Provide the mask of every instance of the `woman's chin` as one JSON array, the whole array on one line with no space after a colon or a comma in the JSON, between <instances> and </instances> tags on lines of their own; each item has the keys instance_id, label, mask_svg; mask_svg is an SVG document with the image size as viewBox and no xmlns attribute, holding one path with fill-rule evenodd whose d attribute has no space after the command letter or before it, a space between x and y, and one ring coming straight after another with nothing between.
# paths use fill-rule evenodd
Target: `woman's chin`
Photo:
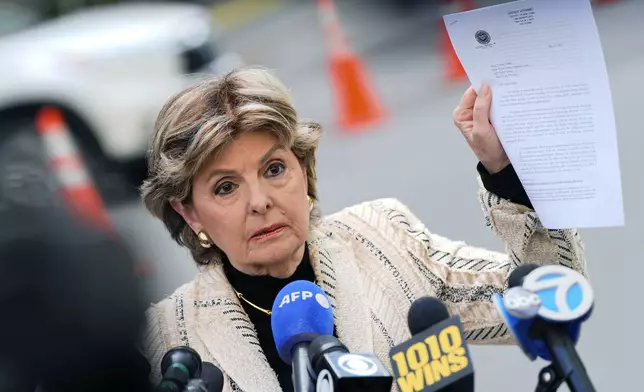
<instances>
[{"instance_id":1,"label":"woman's chin","mask_svg":"<svg viewBox=\"0 0 644 392\"><path fill-rule=\"evenodd\" d=\"M288 235L278 240L255 243L251 243L249 255L248 259L257 264L266 265L271 265L293 261L294 257L300 257L297 261L301 261L301 255L297 255L298 251L301 246L295 237L291 235Z\"/></svg>"}]
</instances>

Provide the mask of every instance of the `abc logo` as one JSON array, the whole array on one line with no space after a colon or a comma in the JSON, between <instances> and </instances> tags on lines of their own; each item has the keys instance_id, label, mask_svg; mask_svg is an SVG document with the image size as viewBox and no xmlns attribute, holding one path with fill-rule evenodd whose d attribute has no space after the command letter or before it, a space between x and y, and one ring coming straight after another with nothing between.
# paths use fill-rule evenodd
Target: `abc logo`
<instances>
[{"instance_id":1,"label":"abc logo","mask_svg":"<svg viewBox=\"0 0 644 392\"><path fill-rule=\"evenodd\" d=\"M505 307L509 313L518 318L527 319L535 317L538 313L539 309L541 306L541 299L538 295L521 287L515 287L508 289L503 299Z\"/></svg>"},{"instance_id":2,"label":"abc logo","mask_svg":"<svg viewBox=\"0 0 644 392\"><path fill-rule=\"evenodd\" d=\"M309 291L296 291L289 294L284 295L280 303L279 308L281 308L285 305L300 300L305 301L314 298L320 306L327 310L330 306L330 303L324 294L320 293L313 294L313 292Z\"/></svg>"},{"instance_id":3,"label":"abc logo","mask_svg":"<svg viewBox=\"0 0 644 392\"><path fill-rule=\"evenodd\" d=\"M538 310L538 315L544 318L555 321L570 321L582 318L589 314L592 308L594 297L590 284L580 273L567 267L556 265L551 265L535 269L524 278L523 288L538 295L542 304Z\"/></svg>"}]
</instances>

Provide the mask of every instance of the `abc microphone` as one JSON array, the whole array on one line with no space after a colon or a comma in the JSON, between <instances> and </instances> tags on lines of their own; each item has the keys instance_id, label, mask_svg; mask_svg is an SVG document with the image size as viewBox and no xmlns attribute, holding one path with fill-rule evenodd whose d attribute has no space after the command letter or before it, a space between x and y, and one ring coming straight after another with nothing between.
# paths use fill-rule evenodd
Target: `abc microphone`
<instances>
[{"instance_id":1,"label":"abc microphone","mask_svg":"<svg viewBox=\"0 0 644 392\"><path fill-rule=\"evenodd\" d=\"M514 270L509 277L509 288L502 298L498 293L494 295L493 300L509 329L528 358L533 361L538 357L553 363L541 370L536 391L541 392L555 391L565 381L572 392L594 392L595 388L592 384L574 346L579 339L581 324L589 318L593 307L593 292L587 280L578 271L559 265L540 266L532 265L524 265Z\"/></svg>"},{"instance_id":2,"label":"abc microphone","mask_svg":"<svg viewBox=\"0 0 644 392\"><path fill-rule=\"evenodd\" d=\"M474 390L474 381L473 368L459 315L450 317L447 308L440 300L430 297L422 297L412 303L408 316L408 320L410 331L413 335L411 339L392 348L389 355L394 373L394 377L401 392L433 392L440 391L469 392Z\"/></svg>"},{"instance_id":3,"label":"abc microphone","mask_svg":"<svg viewBox=\"0 0 644 392\"><path fill-rule=\"evenodd\" d=\"M356 391L387 392L391 391L393 378L374 354L351 354L345 346L334 336L324 335L316 338L309 346L309 354L310 362L317 376L316 381L316 392L343 392Z\"/></svg>"},{"instance_id":4,"label":"abc microphone","mask_svg":"<svg viewBox=\"0 0 644 392\"><path fill-rule=\"evenodd\" d=\"M292 365L292 379L295 392L309 392L314 391L313 375L308 356L308 347L315 338L321 335L332 335L334 323L332 310L327 296L320 287L309 281L299 280L288 284L278 293L272 308L271 323L274 340L280 357L285 363Z\"/></svg>"}]
</instances>

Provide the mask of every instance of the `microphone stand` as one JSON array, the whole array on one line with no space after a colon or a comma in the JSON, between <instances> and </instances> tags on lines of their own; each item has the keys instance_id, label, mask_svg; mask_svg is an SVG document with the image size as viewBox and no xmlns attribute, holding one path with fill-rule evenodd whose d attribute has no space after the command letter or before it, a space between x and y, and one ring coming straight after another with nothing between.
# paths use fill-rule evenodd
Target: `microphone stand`
<instances>
[{"instance_id":1,"label":"microphone stand","mask_svg":"<svg viewBox=\"0 0 644 392\"><path fill-rule=\"evenodd\" d=\"M536 331L540 333L546 343L552 359L552 363L540 370L538 384L534 392L555 392L559 387L565 381L571 392L595 392L595 388L592 384L584 366L574 346L563 325L551 326L547 326L543 323L535 323Z\"/></svg>"},{"instance_id":2,"label":"microphone stand","mask_svg":"<svg viewBox=\"0 0 644 392\"><path fill-rule=\"evenodd\" d=\"M538 383L535 392L556 392L563 382L565 378L559 374L559 373L551 363L540 370L539 374Z\"/></svg>"},{"instance_id":3,"label":"microphone stand","mask_svg":"<svg viewBox=\"0 0 644 392\"><path fill-rule=\"evenodd\" d=\"M292 350L292 380L295 392L311 392L315 391L315 384L311 376L311 367L308 354L308 348L311 342L300 342L295 345Z\"/></svg>"}]
</instances>

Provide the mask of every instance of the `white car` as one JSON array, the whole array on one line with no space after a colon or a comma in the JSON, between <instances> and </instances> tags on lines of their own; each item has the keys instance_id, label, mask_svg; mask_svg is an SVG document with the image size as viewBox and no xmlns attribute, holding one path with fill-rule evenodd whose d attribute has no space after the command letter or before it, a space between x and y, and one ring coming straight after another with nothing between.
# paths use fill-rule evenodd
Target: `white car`
<instances>
[{"instance_id":1,"label":"white car","mask_svg":"<svg viewBox=\"0 0 644 392\"><path fill-rule=\"evenodd\" d=\"M31 132L35 113L44 105L55 105L62 110L100 190L110 190L120 178L140 180L154 122L160 108L170 95L205 75L222 74L243 64L235 53L223 51L220 45L221 36L207 8L193 4L159 2L122 4L81 9L75 12L42 22L28 10L19 6L0 5L0 147L18 133Z\"/></svg>"}]
</instances>

